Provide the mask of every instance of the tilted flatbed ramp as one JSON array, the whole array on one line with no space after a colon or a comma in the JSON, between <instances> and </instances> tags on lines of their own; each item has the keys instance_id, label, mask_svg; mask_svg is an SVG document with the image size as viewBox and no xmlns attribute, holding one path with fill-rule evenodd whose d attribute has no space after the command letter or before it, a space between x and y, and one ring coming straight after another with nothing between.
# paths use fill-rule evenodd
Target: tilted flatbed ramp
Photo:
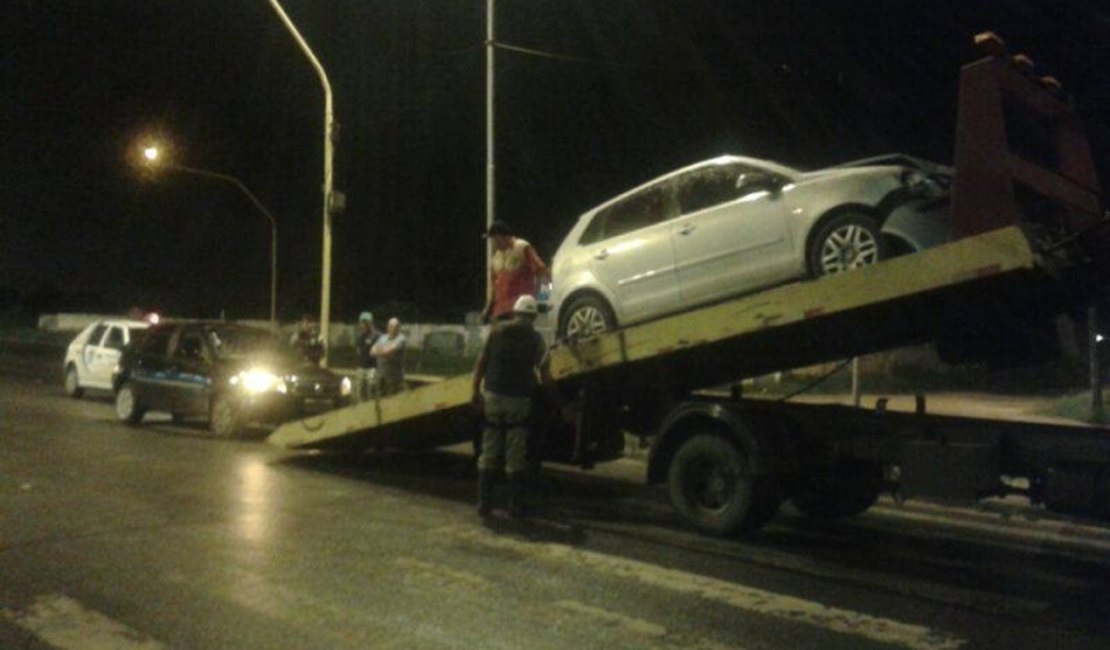
<instances>
[{"instance_id":1,"label":"tilted flatbed ramp","mask_svg":"<svg viewBox=\"0 0 1110 650\"><path fill-rule=\"evenodd\" d=\"M1057 289L1019 228L1008 227L844 274L790 284L608 333L570 345L557 345L552 351L552 370L561 393L571 395L583 381L600 381L623 392L648 391L662 383L671 391L691 390L757 375L930 340L963 328L1008 327L1006 320L1046 309ZM430 448L471 441L478 418L470 407L471 377L461 375L439 383L284 424L269 437L271 444L296 449Z\"/></svg>"}]
</instances>

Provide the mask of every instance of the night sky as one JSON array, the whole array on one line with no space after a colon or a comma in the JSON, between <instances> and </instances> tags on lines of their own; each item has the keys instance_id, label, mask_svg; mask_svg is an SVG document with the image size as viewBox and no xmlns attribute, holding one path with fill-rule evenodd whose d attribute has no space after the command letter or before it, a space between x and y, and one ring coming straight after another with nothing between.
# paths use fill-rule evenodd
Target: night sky
<instances>
[{"instance_id":1,"label":"night sky","mask_svg":"<svg viewBox=\"0 0 1110 650\"><path fill-rule=\"evenodd\" d=\"M6 0L0 25L2 95L0 99L0 311L75 310L114 312L135 304L189 317L266 318L269 310L269 225L232 185L180 174L148 179L127 164L127 152L144 133L171 138L177 163L238 177L277 217L279 232L279 314L285 321L319 309L320 291L323 94L314 72L266 0ZM958 68L971 59L971 36L991 28L1065 85L1083 115L1104 187L1110 180L1110 4L1086 0L921 2L693 0L497 0L497 41L550 54L497 51L497 214L515 225L548 260L579 212L670 169L724 153L754 155L805 168L895 151L951 162ZM485 203L485 0L284 0L283 5L329 72L341 131L335 159L335 186L347 194L347 211L335 217L332 319L351 321L362 308L401 310L408 319L457 320L483 303Z\"/></svg>"}]
</instances>

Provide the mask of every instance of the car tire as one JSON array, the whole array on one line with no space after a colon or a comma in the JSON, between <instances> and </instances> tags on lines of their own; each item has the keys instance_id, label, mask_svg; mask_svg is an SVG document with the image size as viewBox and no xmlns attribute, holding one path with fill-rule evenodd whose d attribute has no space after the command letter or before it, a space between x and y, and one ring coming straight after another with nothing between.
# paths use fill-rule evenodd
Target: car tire
<instances>
[{"instance_id":1,"label":"car tire","mask_svg":"<svg viewBox=\"0 0 1110 650\"><path fill-rule=\"evenodd\" d=\"M616 327L616 319L612 309L604 299L596 295L586 294L577 297L570 301L566 309L561 311L558 333L558 338L577 339L590 337Z\"/></svg>"},{"instance_id":2,"label":"car tire","mask_svg":"<svg viewBox=\"0 0 1110 650\"><path fill-rule=\"evenodd\" d=\"M209 428L217 436L228 438L235 438L241 435L243 428L242 413L240 407L232 397L225 393L220 393L213 397L210 408L209 417Z\"/></svg>"},{"instance_id":3,"label":"car tire","mask_svg":"<svg viewBox=\"0 0 1110 650\"><path fill-rule=\"evenodd\" d=\"M847 211L839 214L820 225L811 240L807 254L807 267L811 277L818 278L872 265L887 258L885 246L877 221L866 213L858 211Z\"/></svg>"},{"instance_id":4,"label":"car tire","mask_svg":"<svg viewBox=\"0 0 1110 650\"><path fill-rule=\"evenodd\" d=\"M128 382L121 385L117 391L115 405L117 416L120 421L128 425L136 425L140 423L145 413L145 408L135 393L131 383Z\"/></svg>"},{"instance_id":5,"label":"car tire","mask_svg":"<svg viewBox=\"0 0 1110 650\"><path fill-rule=\"evenodd\" d=\"M84 389L80 386L78 373L75 367L71 365L66 368L64 379L64 386L66 394L73 398L81 398L84 393Z\"/></svg>"},{"instance_id":6,"label":"car tire","mask_svg":"<svg viewBox=\"0 0 1110 650\"><path fill-rule=\"evenodd\" d=\"M671 502L678 512L700 529L711 534L723 536L756 529L771 519L777 511L781 500L769 477L758 477L754 475L747 456L734 442L716 433L699 433L688 439L679 449L670 463L668 474L668 488Z\"/></svg>"}]
</instances>

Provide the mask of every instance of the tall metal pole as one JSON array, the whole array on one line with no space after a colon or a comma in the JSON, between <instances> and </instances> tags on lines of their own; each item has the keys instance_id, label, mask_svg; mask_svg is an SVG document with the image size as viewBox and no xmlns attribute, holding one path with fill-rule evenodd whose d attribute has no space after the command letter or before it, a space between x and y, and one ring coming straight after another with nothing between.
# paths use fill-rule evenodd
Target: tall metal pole
<instances>
[{"instance_id":1,"label":"tall metal pole","mask_svg":"<svg viewBox=\"0 0 1110 650\"><path fill-rule=\"evenodd\" d=\"M1098 311L1096 307L1090 305L1087 312L1089 363L1091 394L1091 417L1092 421L1101 423L1105 417L1105 412L1102 387L1102 375L1101 360L1098 347L1099 343Z\"/></svg>"},{"instance_id":2,"label":"tall metal pole","mask_svg":"<svg viewBox=\"0 0 1110 650\"><path fill-rule=\"evenodd\" d=\"M275 218L254 194L238 179L232 176L208 170L190 167L178 164L168 164L168 169L194 175L216 179L233 184L241 190L261 213L268 219L271 229L270 278L270 318L271 328L277 329L276 309L277 265L277 227Z\"/></svg>"},{"instance_id":3,"label":"tall metal pole","mask_svg":"<svg viewBox=\"0 0 1110 650\"><path fill-rule=\"evenodd\" d=\"M271 4L316 71L324 90L325 98L324 131L323 225L322 277L320 319L321 336L325 344L324 355L320 362L322 366L327 367L330 347L329 328L332 240L331 227L331 214L333 187L333 131L334 127L332 90L325 71L319 61L277 0L270 0Z\"/></svg>"},{"instance_id":4,"label":"tall metal pole","mask_svg":"<svg viewBox=\"0 0 1110 650\"><path fill-rule=\"evenodd\" d=\"M495 218L495 134L494 129L495 107L495 89L494 82L495 60L495 17L494 8L495 0L487 0L487 37L486 41L487 55L486 98L486 137L487 159L486 190L486 231L491 226ZM485 259L486 295L487 300L492 296L491 271L492 242L486 239L486 261Z\"/></svg>"}]
</instances>

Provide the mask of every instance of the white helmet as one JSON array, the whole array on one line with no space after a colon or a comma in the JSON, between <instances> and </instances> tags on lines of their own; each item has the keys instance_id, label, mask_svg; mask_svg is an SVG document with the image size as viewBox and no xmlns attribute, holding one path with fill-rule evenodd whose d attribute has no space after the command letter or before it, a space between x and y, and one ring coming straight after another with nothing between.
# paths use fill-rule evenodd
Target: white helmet
<instances>
[{"instance_id":1,"label":"white helmet","mask_svg":"<svg viewBox=\"0 0 1110 650\"><path fill-rule=\"evenodd\" d=\"M534 316L538 315L538 309L536 299L531 295L521 295L516 301L513 309L514 313L523 314Z\"/></svg>"}]
</instances>

